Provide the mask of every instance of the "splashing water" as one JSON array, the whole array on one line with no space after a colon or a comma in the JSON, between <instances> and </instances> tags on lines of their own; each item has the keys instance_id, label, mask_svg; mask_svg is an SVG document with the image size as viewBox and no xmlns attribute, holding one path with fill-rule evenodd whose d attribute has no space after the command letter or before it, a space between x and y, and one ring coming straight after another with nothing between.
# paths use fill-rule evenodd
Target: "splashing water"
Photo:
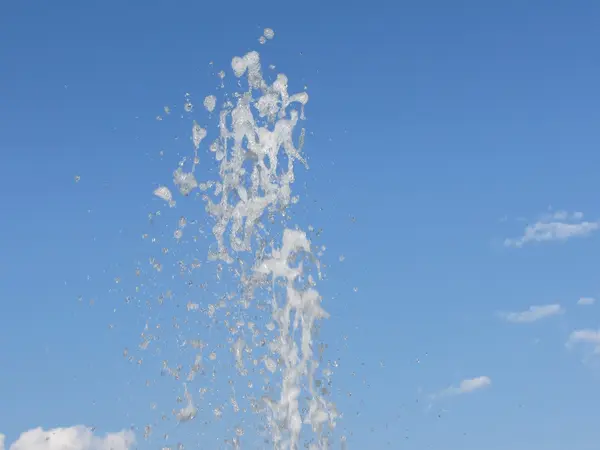
<instances>
[{"instance_id":1,"label":"splashing water","mask_svg":"<svg viewBox=\"0 0 600 450\"><path fill-rule=\"evenodd\" d=\"M212 229L216 246L208 252L208 259L217 262L218 276L224 263L237 275L237 303L245 311L252 309L261 298L270 309L264 330L259 334L256 323L248 324L253 338L260 335L270 336L270 342L246 342L237 327L231 327L231 351L238 374L244 377L248 372L247 366L257 366L252 347L264 348L265 354L260 360L270 374L266 384L278 383L279 393L267 391L256 410L264 413L274 450L297 450L302 438L307 438L308 449L328 449L329 432L334 428L338 416L334 405L326 399L319 377L319 362L312 349L316 322L329 316L322 307L316 284L321 277L319 260L311 251L311 244L304 231L287 227L288 207L298 200L292 194L296 161L308 167L302 153L305 131L296 132L296 127L304 118L304 108L308 101L308 93L288 94L288 77L279 73L271 85L263 78L259 53L251 51L242 57L233 57L231 64L235 77L247 79L248 90L227 96L218 115L218 135L208 147L219 166L219 179L203 182L197 180L195 170L200 161L199 152L210 133L194 121L191 132L194 154L191 170L184 170L184 160L173 174L173 182L183 197L198 191L206 204L206 210L215 223ZM176 415L180 422L193 421L198 409L186 384L184 405ZM174 196L166 186L160 186L153 193L175 208ZM203 103L206 110L213 114L218 105L217 97L208 95ZM219 308L226 307L224 301L209 306L206 314L213 318ZM187 382L191 382L201 366L201 358L197 357ZM240 448L243 429L235 428L234 447ZM186 94L185 111L192 112L192 103ZM186 222L182 219L177 230L179 239ZM275 217L283 218L283 230L276 226ZM266 28L264 36L271 40L275 32ZM188 311L199 309L197 303L188 302ZM188 344L196 348L205 345L191 340ZM326 369L320 373L325 379L331 375ZM214 415L219 418L223 411L217 408ZM213 351L208 358L214 361L217 357Z\"/></svg>"}]
</instances>

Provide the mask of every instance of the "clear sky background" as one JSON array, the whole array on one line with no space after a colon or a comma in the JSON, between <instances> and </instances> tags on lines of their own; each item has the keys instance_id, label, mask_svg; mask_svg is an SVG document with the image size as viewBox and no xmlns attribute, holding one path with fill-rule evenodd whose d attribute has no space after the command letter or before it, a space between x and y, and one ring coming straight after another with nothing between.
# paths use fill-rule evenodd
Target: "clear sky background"
<instances>
[{"instance_id":1,"label":"clear sky background","mask_svg":"<svg viewBox=\"0 0 600 450\"><path fill-rule=\"evenodd\" d=\"M289 77L292 92L307 88L310 98L307 110L309 172L299 168L297 222L323 229L318 242L327 246L328 280L321 287L331 317L322 327L330 358L339 360L333 392L344 418L338 428L349 437L349 448L532 450L597 450L600 434L597 420L600 350L598 305L577 305L579 299L600 296L598 221L600 90L599 34L600 6L597 2L488 1L355 2L59 1L23 1L0 4L0 190L0 433L5 433L7 449L25 430L87 425L99 436L133 427L140 448L162 448L167 425L145 442L143 428L173 408L182 387L161 376L159 360L137 366L122 357L124 347L135 348L149 311L123 302L136 285L134 268L148 263L148 214L163 209L162 227L173 226L180 212L168 211L151 193L159 183L168 183L181 153L190 155L189 122L177 119L156 121L166 104L181 111L186 91L198 103L218 86L217 71L230 71L231 58L254 48ZM220 426L191 421L176 431L204 448L222 448ZM275 29L275 39L262 47L257 40L266 26Z\"/></svg>"}]
</instances>

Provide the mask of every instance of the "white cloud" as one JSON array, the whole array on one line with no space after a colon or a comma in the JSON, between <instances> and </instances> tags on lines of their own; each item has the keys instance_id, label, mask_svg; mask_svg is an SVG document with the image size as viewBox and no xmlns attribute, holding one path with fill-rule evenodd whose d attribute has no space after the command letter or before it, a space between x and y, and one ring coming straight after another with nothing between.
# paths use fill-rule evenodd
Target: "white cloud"
<instances>
[{"instance_id":1,"label":"white cloud","mask_svg":"<svg viewBox=\"0 0 600 450\"><path fill-rule=\"evenodd\" d=\"M577 301L577 305L583 306L587 306L592 305L595 303L595 298L587 297L582 297Z\"/></svg>"},{"instance_id":2,"label":"white cloud","mask_svg":"<svg viewBox=\"0 0 600 450\"><path fill-rule=\"evenodd\" d=\"M564 311L559 304L551 304L549 305L531 306L528 310L520 312L499 313L499 315L506 320L513 323L530 323L552 316L564 313Z\"/></svg>"},{"instance_id":3,"label":"white cloud","mask_svg":"<svg viewBox=\"0 0 600 450\"><path fill-rule=\"evenodd\" d=\"M567 342L567 346L570 347L575 344L580 343L593 345L594 349L594 353L600 353L600 330L584 329L576 330L571 333Z\"/></svg>"},{"instance_id":4,"label":"white cloud","mask_svg":"<svg viewBox=\"0 0 600 450\"><path fill-rule=\"evenodd\" d=\"M39 427L22 433L18 439L9 446L7 450L118 450L127 450L132 449L135 444L135 437L133 432L129 430L125 430L115 433L108 433L102 437L96 436L90 428L79 425L67 428L57 428L46 431ZM4 450L4 435L0 435L0 450Z\"/></svg>"},{"instance_id":5,"label":"white cloud","mask_svg":"<svg viewBox=\"0 0 600 450\"><path fill-rule=\"evenodd\" d=\"M505 239L504 244L505 246L521 248L528 243L534 242L557 241L565 241L573 237L582 237L587 236L600 228L600 221L592 222L583 220L583 213L579 212L569 213L565 211L558 211L551 214L547 214L539 219L536 223L527 225L521 237Z\"/></svg>"},{"instance_id":6,"label":"white cloud","mask_svg":"<svg viewBox=\"0 0 600 450\"><path fill-rule=\"evenodd\" d=\"M439 394L437 396L451 396L469 393L473 392L491 385L491 379L486 376L482 376L474 378L462 380L458 387L453 386L448 388L444 390ZM432 396L436 397L436 395Z\"/></svg>"}]
</instances>

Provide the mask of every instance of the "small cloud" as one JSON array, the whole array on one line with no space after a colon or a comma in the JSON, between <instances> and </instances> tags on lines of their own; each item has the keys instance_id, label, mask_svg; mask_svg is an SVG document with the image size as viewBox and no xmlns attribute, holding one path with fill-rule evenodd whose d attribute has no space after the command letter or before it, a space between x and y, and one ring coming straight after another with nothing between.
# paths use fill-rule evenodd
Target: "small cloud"
<instances>
[{"instance_id":1,"label":"small cloud","mask_svg":"<svg viewBox=\"0 0 600 450\"><path fill-rule=\"evenodd\" d=\"M481 376L475 378L462 380L458 387L455 386L447 388L438 394L431 397L435 397L452 396L459 395L469 393L482 389L491 385L491 379L486 376Z\"/></svg>"},{"instance_id":2,"label":"small cloud","mask_svg":"<svg viewBox=\"0 0 600 450\"><path fill-rule=\"evenodd\" d=\"M564 313L564 311L559 304L552 304L548 305L532 306L527 310L520 312L499 313L500 317L501 317L509 322L516 323L530 323L552 316Z\"/></svg>"},{"instance_id":3,"label":"small cloud","mask_svg":"<svg viewBox=\"0 0 600 450\"><path fill-rule=\"evenodd\" d=\"M102 437L96 436L90 428L79 425L67 428L57 428L46 431L39 427L22 433L19 438L8 447L8 450L55 450L59 449L80 450L128 450L133 449L135 442L135 437L132 431L128 430L124 430L116 433L108 433ZM0 450L4 450L4 435L0 435Z\"/></svg>"},{"instance_id":4,"label":"small cloud","mask_svg":"<svg viewBox=\"0 0 600 450\"><path fill-rule=\"evenodd\" d=\"M595 298L589 297L582 297L577 301L577 305L584 306L589 306L594 304L595 302Z\"/></svg>"},{"instance_id":5,"label":"small cloud","mask_svg":"<svg viewBox=\"0 0 600 450\"><path fill-rule=\"evenodd\" d=\"M558 211L542 216L537 222L526 226L522 236L517 238L507 238L504 242L504 246L520 248L529 243L536 242L565 241L574 237L584 237L589 235L600 228L600 222L597 221L593 222L583 220L583 213L579 212L569 213L566 211Z\"/></svg>"},{"instance_id":6,"label":"small cloud","mask_svg":"<svg viewBox=\"0 0 600 450\"><path fill-rule=\"evenodd\" d=\"M585 344L592 345L594 349L594 353L600 353L600 330L586 329L580 329L572 332L569 337L567 343L567 347L571 347L576 344L580 343Z\"/></svg>"}]
</instances>

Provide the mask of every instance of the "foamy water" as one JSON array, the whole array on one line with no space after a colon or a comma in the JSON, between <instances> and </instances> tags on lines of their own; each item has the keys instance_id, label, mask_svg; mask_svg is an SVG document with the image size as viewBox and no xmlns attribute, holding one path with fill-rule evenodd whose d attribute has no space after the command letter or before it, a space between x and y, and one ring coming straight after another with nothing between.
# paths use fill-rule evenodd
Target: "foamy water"
<instances>
[{"instance_id":1,"label":"foamy water","mask_svg":"<svg viewBox=\"0 0 600 450\"><path fill-rule=\"evenodd\" d=\"M295 130L304 118L304 109L309 96L306 92L288 93L288 77L279 73L271 84L264 80L259 53L253 51L231 60L231 69L235 77L247 82L247 89L227 94L221 100L212 94L204 97L203 106L210 113L218 112L218 124L215 129L205 129L194 121L190 131L194 155L191 164L184 160L173 173L174 188L184 197L198 191L205 203L206 212L213 220L212 232L215 244L206 257L221 271L224 263L235 275L239 288L231 303L247 311L254 309L259 299L270 306L263 324L237 319L236 326L229 326L232 367L242 379L262 365L261 373L267 374L266 384L277 386L278 392L256 388L257 396L264 406L254 409L265 416L274 450L296 450L305 444L308 449L329 449L329 437L338 416L335 407L327 398L327 388L331 374L328 368L321 370L313 349L315 326L319 320L327 318L317 287L320 278L320 264L304 231L287 225L281 230L274 218L284 218L290 223L290 206L299 201L292 191L297 164L308 168L302 153L306 130ZM200 399L195 399L186 383L184 404L177 414L177 420L193 425ZM196 167L211 155L219 166L218 178L211 180L197 179ZM153 192L171 207L176 207L175 194L166 186L161 186ZM236 448L243 448L244 430L237 429L232 441ZM275 36L274 30L266 29L259 42L264 43ZM217 307L210 305L205 311L211 318L216 314ZM240 330L244 327L253 331L249 341ZM191 370L186 382L192 383L197 371ZM185 111L192 112L193 106L186 97ZM199 357L192 366L199 368L203 358ZM253 339L258 336L270 336L266 346L264 339ZM179 223L176 233L181 231L186 224ZM198 308L197 304L189 303L187 308ZM224 301L217 308L229 308ZM209 360L218 358L211 352Z\"/></svg>"}]
</instances>

